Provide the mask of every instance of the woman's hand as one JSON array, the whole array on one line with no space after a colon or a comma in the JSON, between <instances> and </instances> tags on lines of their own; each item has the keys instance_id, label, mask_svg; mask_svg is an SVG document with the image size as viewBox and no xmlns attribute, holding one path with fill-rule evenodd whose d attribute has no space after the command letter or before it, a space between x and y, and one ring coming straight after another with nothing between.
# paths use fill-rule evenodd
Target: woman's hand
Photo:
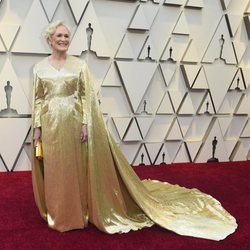
<instances>
[{"instance_id":1,"label":"woman's hand","mask_svg":"<svg viewBox=\"0 0 250 250\"><path fill-rule=\"evenodd\" d=\"M86 124L82 124L81 128L80 137L81 142L86 142L88 138L87 124L86 126Z\"/></svg>"},{"instance_id":2,"label":"woman's hand","mask_svg":"<svg viewBox=\"0 0 250 250\"><path fill-rule=\"evenodd\" d=\"M38 141L40 140L42 135L41 130L41 129L42 128L38 127L34 129L33 140L34 142L34 146L36 146Z\"/></svg>"}]
</instances>

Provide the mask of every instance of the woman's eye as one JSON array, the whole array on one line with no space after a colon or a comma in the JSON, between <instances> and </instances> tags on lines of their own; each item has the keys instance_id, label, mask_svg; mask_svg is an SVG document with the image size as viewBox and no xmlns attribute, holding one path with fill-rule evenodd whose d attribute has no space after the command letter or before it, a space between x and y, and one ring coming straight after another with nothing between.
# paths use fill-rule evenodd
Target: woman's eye
<instances>
[{"instance_id":1,"label":"woman's eye","mask_svg":"<svg viewBox=\"0 0 250 250\"><path fill-rule=\"evenodd\" d=\"M69 38L69 35L58 34L57 37L60 38L62 37Z\"/></svg>"}]
</instances>

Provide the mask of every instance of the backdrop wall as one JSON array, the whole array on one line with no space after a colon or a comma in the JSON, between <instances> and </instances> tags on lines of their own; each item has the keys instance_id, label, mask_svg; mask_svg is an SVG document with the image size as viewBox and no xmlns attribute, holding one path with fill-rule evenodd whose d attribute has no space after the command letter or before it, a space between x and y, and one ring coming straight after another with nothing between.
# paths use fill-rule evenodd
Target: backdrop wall
<instances>
[{"instance_id":1,"label":"backdrop wall","mask_svg":"<svg viewBox=\"0 0 250 250\"><path fill-rule=\"evenodd\" d=\"M44 29L50 22L60 19L65 21L72 30L72 40L68 54L77 55L88 63L93 76L103 115L109 129L130 163L134 165L181 162L205 162L212 157L212 146L215 136L217 140L215 156L220 161L234 161L250 159L250 44L250 0L136 0L52 0L0 0L0 171L10 171L27 170L31 168L31 139L32 79L32 68L35 63L48 55L51 50L41 35Z\"/></svg>"}]
</instances>

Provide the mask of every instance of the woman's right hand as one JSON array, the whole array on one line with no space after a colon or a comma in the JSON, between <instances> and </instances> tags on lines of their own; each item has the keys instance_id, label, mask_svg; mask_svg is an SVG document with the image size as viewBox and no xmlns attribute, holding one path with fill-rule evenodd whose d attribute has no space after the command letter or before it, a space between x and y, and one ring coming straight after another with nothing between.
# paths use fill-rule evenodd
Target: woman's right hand
<instances>
[{"instance_id":1,"label":"woman's right hand","mask_svg":"<svg viewBox=\"0 0 250 250\"><path fill-rule=\"evenodd\" d=\"M41 129L42 128L38 127L34 129L33 140L34 142L34 146L36 146L38 141L41 139L41 133L42 135L41 130Z\"/></svg>"}]
</instances>

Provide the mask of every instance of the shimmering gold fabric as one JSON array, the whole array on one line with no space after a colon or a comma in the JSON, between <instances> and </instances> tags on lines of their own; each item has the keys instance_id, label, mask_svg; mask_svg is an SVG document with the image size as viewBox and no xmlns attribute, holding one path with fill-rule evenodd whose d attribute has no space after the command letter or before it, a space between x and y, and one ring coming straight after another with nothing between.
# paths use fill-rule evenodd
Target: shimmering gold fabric
<instances>
[{"instance_id":1,"label":"shimmering gold fabric","mask_svg":"<svg viewBox=\"0 0 250 250\"><path fill-rule=\"evenodd\" d=\"M33 127L42 127L43 150L44 162L33 159L33 186L36 203L43 218L48 222L49 226L57 230L62 231L86 227L88 220L104 232L111 233L126 232L152 226L154 223L180 234L216 240L224 239L228 235L234 232L237 226L235 219L226 211L222 207L219 202L210 196L195 189L188 189L175 185L149 180L141 181L137 176L106 129L100 110L87 65L74 57L68 56L64 67L59 71L53 68L46 59L34 66L34 96ZM87 123L89 136L88 143L80 143L80 127L82 122Z\"/></svg>"}]
</instances>

